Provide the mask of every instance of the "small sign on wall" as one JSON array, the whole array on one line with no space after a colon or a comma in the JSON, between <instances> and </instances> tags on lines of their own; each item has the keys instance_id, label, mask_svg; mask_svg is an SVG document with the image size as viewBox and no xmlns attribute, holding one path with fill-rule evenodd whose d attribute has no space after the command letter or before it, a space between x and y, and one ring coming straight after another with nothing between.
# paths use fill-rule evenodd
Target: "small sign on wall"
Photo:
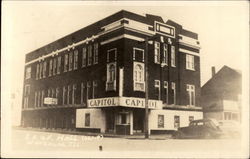
<instances>
[{"instance_id":1,"label":"small sign on wall","mask_svg":"<svg viewBox=\"0 0 250 159\"><path fill-rule=\"evenodd\" d=\"M46 97L45 99L44 97L44 104L53 105L57 105L58 101L57 98Z\"/></svg>"}]
</instances>

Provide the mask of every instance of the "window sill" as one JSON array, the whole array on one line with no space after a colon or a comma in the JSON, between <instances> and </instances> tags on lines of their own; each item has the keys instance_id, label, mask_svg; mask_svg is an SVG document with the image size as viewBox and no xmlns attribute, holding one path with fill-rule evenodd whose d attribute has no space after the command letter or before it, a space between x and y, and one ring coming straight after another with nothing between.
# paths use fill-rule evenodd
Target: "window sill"
<instances>
[{"instance_id":1,"label":"window sill","mask_svg":"<svg viewBox=\"0 0 250 159\"><path fill-rule=\"evenodd\" d=\"M195 69L187 68L186 69L186 70L193 71L195 71Z\"/></svg>"}]
</instances>

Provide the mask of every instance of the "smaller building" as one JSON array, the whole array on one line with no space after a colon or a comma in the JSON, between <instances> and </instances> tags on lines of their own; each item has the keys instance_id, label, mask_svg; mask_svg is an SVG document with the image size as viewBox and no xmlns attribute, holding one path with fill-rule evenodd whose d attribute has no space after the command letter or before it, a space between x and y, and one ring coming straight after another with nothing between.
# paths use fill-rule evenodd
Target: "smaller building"
<instances>
[{"instance_id":1,"label":"smaller building","mask_svg":"<svg viewBox=\"0 0 250 159\"><path fill-rule=\"evenodd\" d=\"M218 120L231 120L240 121L241 115L241 92L242 86L241 81L242 77L241 72L238 71L227 66L223 66L216 74L215 69L215 67L212 67L212 78L205 83L202 87L201 92L201 96L203 108L204 116L206 118L214 118Z\"/></svg>"}]
</instances>

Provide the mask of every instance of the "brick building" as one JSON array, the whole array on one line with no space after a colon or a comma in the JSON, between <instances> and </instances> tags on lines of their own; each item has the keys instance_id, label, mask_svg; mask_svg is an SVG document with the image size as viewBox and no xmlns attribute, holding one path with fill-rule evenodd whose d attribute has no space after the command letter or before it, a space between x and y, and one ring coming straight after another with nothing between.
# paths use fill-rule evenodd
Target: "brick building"
<instances>
[{"instance_id":1,"label":"brick building","mask_svg":"<svg viewBox=\"0 0 250 159\"><path fill-rule=\"evenodd\" d=\"M168 131L175 130L180 126L186 126L192 119L199 119L203 117L200 105L200 48L197 34L191 31L184 29L179 23L169 20L165 23L161 17L147 14L144 16L122 10L60 39L27 54L25 64L25 72L24 89L22 113L22 126L32 127L64 129L77 129L81 131L104 132L108 132L122 134L124 133L129 134L143 132L144 127L145 109L145 55L148 56L148 71L149 77L148 81L149 97L149 133L156 133L160 131ZM146 38L153 37L155 38L148 43L148 54L145 51L146 44L142 42Z\"/></svg>"}]
</instances>

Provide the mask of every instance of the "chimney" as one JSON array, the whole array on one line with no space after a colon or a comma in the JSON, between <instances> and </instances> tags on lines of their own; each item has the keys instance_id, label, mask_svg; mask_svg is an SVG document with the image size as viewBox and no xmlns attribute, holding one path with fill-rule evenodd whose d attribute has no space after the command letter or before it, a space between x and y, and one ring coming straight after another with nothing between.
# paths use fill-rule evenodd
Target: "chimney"
<instances>
[{"instance_id":1,"label":"chimney","mask_svg":"<svg viewBox=\"0 0 250 159\"><path fill-rule=\"evenodd\" d=\"M214 76L216 72L215 67L216 66L212 66L211 70L212 68L212 78Z\"/></svg>"}]
</instances>

